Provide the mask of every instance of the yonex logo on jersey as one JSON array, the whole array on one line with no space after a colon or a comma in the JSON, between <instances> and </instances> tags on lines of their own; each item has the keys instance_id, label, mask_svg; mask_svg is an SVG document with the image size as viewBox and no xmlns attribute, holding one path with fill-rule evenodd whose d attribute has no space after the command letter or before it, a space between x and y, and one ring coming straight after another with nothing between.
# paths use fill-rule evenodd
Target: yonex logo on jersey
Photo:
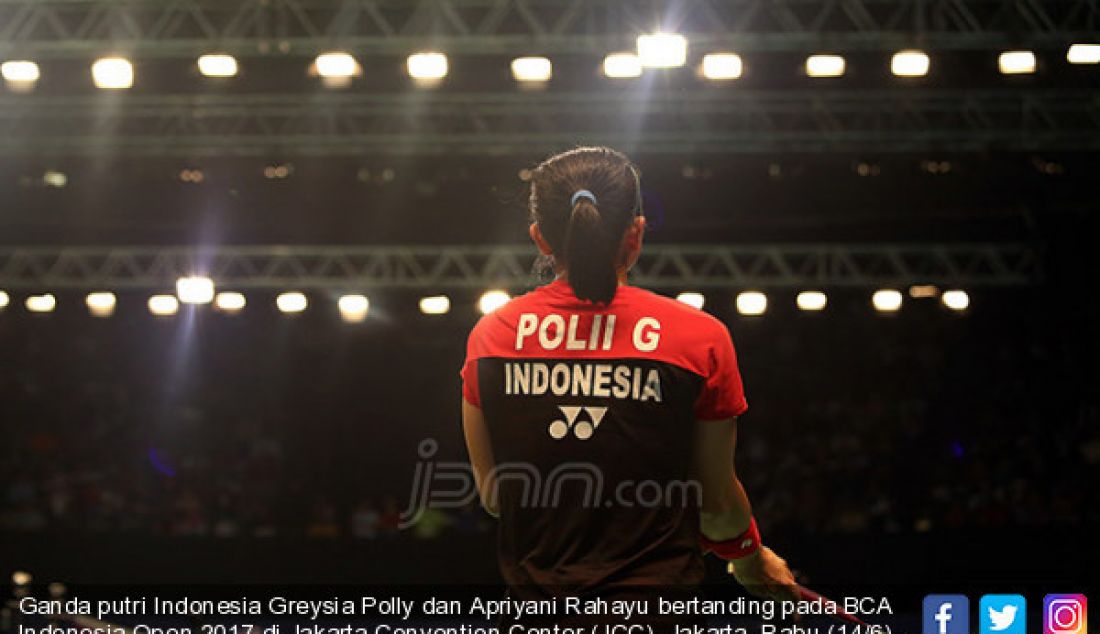
<instances>
[{"instance_id":1,"label":"yonex logo on jersey","mask_svg":"<svg viewBox=\"0 0 1100 634\"><path fill-rule=\"evenodd\" d=\"M608 407L584 406L558 406L564 418L555 420L549 424L548 431L551 437L557 440L563 439L572 431L574 436L580 440L588 440L599 426L606 414ZM582 410L587 413L589 420L578 421L579 414Z\"/></svg>"}]
</instances>

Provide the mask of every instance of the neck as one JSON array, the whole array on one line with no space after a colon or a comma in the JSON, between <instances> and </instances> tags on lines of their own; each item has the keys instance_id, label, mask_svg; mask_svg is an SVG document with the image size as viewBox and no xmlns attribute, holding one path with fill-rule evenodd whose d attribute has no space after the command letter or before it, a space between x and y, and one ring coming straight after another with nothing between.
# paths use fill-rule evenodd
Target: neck
<instances>
[{"instance_id":1,"label":"neck","mask_svg":"<svg viewBox=\"0 0 1100 634\"><path fill-rule=\"evenodd\" d=\"M628 272L626 269L618 269L616 276L619 285L627 285ZM560 280L568 282L568 271L563 268L555 268L555 280Z\"/></svg>"}]
</instances>

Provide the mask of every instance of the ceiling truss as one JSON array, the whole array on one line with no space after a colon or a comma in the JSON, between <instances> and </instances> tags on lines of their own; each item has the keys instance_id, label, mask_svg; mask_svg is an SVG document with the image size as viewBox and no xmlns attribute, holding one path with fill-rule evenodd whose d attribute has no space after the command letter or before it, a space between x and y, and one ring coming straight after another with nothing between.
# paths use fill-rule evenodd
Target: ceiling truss
<instances>
[{"instance_id":1,"label":"ceiling truss","mask_svg":"<svg viewBox=\"0 0 1100 634\"><path fill-rule=\"evenodd\" d=\"M1100 25L1100 6L1093 0L337 0L335 0L0 0L0 54L45 58L83 57L114 49L141 56L188 57L216 50L243 56L304 55L335 47L366 54L405 54L430 45L454 54L547 54L601 52L631 44L636 34L662 26L688 34L694 46L705 48L735 47L738 51L779 50L886 50L917 45L938 49L983 49L1008 46L1059 46L1096 36Z\"/></svg>"},{"instance_id":2,"label":"ceiling truss","mask_svg":"<svg viewBox=\"0 0 1100 634\"><path fill-rule=\"evenodd\" d=\"M498 287L518 290L535 284L533 249L526 245L501 246L248 246L201 249L178 247L0 247L0 289L34 292L73 289L93 290L172 289L177 278L200 273L212 277L220 288L239 290L258 289L289 290L412 289L436 291ZM1040 259L1030 246L1006 244L824 244L814 245L648 245L631 275L636 284L657 289L703 289L876 287L936 284L947 287L1021 286L1035 283L1041 276Z\"/></svg>"}]
</instances>

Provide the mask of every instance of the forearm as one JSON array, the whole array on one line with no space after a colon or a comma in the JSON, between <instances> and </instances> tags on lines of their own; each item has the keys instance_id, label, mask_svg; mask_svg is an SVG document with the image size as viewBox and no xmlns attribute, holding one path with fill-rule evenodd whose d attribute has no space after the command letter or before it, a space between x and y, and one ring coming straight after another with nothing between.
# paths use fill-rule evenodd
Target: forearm
<instances>
[{"instance_id":1,"label":"forearm","mask_svg":"<svg viewBox=\"0 0 1100 634\"><path fill-rule=\"evenodd\" d=\"M475 483L477 487L481 505L485 511L495 518L499 518L499 508L495 477L492 471L480 474L475 470Z\"/></svg>"},{"instance_id":2,"label":"forearm","mask_svg":"<svg viewBox=\"0 0 1100 634\"><path fill-rule=\"evenodd\" d=\"M712 541L722 541L732 539L744 533L749 528L752 517L752 511L750 502L742 484L735 474L731 474L728 479L728 483L710 496L705 496L700 515L700 526L703 534Z\"/></svg>"}]
</instances>

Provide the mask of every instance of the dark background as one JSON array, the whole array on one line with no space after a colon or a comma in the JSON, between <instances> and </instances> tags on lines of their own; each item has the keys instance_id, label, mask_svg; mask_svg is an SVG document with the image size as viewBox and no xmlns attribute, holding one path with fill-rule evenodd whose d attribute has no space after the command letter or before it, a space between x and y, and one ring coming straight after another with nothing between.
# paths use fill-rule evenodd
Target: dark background
<instances>
[{"instance_id":1,"label":"dark background","mask_svg":"<svg viewBox=\"0 0 1100 634\"><path fill-rule=\"evenodd\" d=\"M1098 157L1091 153L1003 151L947 152L932 147L919 153L860 153L676 156L635 153L643 172L650 242L683 243L1012 241L1033 245L1043 257L1043 277L1027 287L969 289L972 307L961 315L946 311L936 299L909 299L898 316L875 314L868 289L830 289L829 309L822 314L798 314L791 291L771 291L767 315L747 319L732 310L737 287L708 292L706 309L728 323L738 348L751 409L742 420L739 465L766 539L813 582L860 584L1019 582L1077 587L1094 580L1100 510L1095 265ZM19 293L0 317L0 571L27 569L41 581L95 582L176 581L471 583L496 581L492 524L477 508L448 512L435 531L395 531L395 512L406 507L420 440L435 438L442 458L461 459L458 374L466 334L475 322L477 293L451 293L453 312L440 318L419 315L414 294L366 289L373 305L366 324L341 324L332 297L314 292L309 312L293 319L277 314L272 294L250 293L248 309L236 317L187 308L173 319L153 319L143 307L147 293L119 293L120 307L108 321L88 317L80 293L58 292L59 310L48 316L26 314ZM526 185L520 177L543 153L495 158L302 157L290 150L264 159L0 158L0 241L6 245L161 244L498 244L524 240ZM989 55L960 54L929 82L941 87L1013 88L1013 80L989 71ZM882 83L878 59L854 57L838 88L857 90ZM264 91L284 80L282 67L254 69L223 91ZM1052 68L1022 81L1054 87L1096 82L1097 74ZM444 89L500 89L508 77L457 71ZM144 91L187 73L165 61L138 65ZM804 88L806 77L756 72L743 80L748 88ZM44 94L91 94L57 62L56 73L40 87ZM381 71L368 74L353 90L408 90ZM568 60L556 70L569 90L597 85L588 65L571 81ZM42 184L46 169L67 174L63 189ZM264 166L290 165L284 181L264 178ZM202 169L202 183L181 183L182 169ZM197 77L173 89L207 90ZM776 68L796 64L775 54Z\"/></svg>"}]
</instances>

